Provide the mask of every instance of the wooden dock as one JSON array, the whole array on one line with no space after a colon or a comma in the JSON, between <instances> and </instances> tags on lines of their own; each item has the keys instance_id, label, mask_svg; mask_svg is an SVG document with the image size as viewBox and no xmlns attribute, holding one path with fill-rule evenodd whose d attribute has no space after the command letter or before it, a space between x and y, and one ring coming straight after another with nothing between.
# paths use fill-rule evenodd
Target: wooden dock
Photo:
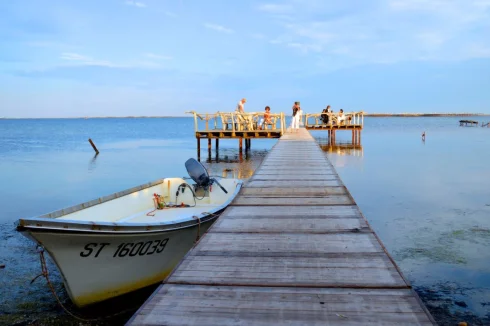
<instances>
[{"instance_id":1,"label":"wooden dock","mask_svg":"<svg viewBox=\"0 0 490 326\"><path fill-rule=\"evenodd\" d=\"M336 133L337 130L350 130L352 133L352 144L361 144L361 134L364 124L364 112L355 112L345 113L344 119L340 120L339 119L337 114L329 113L320 113L306 114L304 123L306 130L324 130L328 131L329 138L335 143ZM323 116L328 116L328 124L322 121Z\"/></svg>"},{"instance_id":2,"label":"wooden dock","mask_svg":"<svg viewBox=\"0 0 490 326\"><path fill-rule=\"evenodd\" d=\"M460 125L461 126L478 126L479 122L474 120L461 120L459 121Z\"/></svg>"},{"instance_id":3,"label":"wooden dock","mask_svg":"<svg viewBox=\"0 0 490 326\"><path fill-rule=\"evenodd\" d=\"M128 325L380 325L435 325L434 321L363 216L333 167L308 131L302 128L296 133L285 133L269 153L255 173L232 203L165 281L129 321Z\"/></svg>"},{"instance_id":4,"label":"wooden dock","mask_svg":"<svg viewBox=\"0 0 490 326\"><path fill-rule=\"evenodd\" d=\"M221 112L200 114L194 111L189 111L194 117L194 130L197 142L197 157L200 161L201 145L201 139L207 139L208 158L211 156L212 146L212 140L215 139L215 151L219 152L219 139L238 139L239 152L243 152L243 139L245 139L245 151L251 149L251 139L262 139L281 138L288 130L286 119L286 115L282 112L270 114L268 121L265 120L264 112L247 112L243 113L233 112ZM307 130L327 130L329 137L335 144L336 130L350 130L352 133L352 144L360 144L364 120L364 112L355 112L345 113L344 118L340 119L337 114L309 113L302 116L301 122ZM322 119L327 114L329 118L330 123L324 123Z\"/></svg>"}]
</instances>

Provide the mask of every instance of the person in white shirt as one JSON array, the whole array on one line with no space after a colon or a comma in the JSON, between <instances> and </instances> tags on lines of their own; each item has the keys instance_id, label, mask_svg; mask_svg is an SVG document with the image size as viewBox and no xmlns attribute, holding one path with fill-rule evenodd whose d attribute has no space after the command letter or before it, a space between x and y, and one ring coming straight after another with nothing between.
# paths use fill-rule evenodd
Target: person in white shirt
<instances>
[{"instance_id":1,"label":"person in white shirt","mask_svg":"<svg viewBox=\"0 0 490 326\"><path fill-rule=\"evenodd\" d=\"M303 112L301 108L302 107L299 107L298 116L298 127L303 126L303 120L302 118Z\"/></svg>"},{"instance_id":2,"label":"person in white shirt","mask_svg":"<svg viewBox=\"0 0 490 326\"><path fill-rule=\"evenodd\" d=\"M246 102L246 98L242 98L238 103L236 109L237 112L240 113L244 113L244 105Z\"/></svg>"},{"instance_id":3,"label":"person in white shirt","mask_svg":"<svg viewBox=\"0 0 490 326\"><path fill-rule=\"evenodd\" d=\"M246 98L242 98L238 103L235 111L236 111L237 120L239 121L239 129L240 131L245 123L246 123L246 117L243 116L244 112L245 113L244 109L244 105L246 102ZM240 126L241 124L242 126Z\"/></svg>"},{"instance_id":4,"label":"person in white shirt","mask_svg":"<svg viewBox=\"0 0 490 326\"><path fill-rule=\"evenodd\" d=\"M291 131L295 130L296 132L299 128L299 111L301 110L300 106L300 102L295 102L292 108L292 114L291 127Z\"/></svg>"},{"instance_id":5,"label":"person in white shirt","mask_svg":"<svg viewBox=\"0 0 490 326\"><path fill-rule=\"evenodd\" d=\"M346 118L343 112L343 109L340 109L337 119L338 124L344 123Z\"/></svg>"}]
</instances>

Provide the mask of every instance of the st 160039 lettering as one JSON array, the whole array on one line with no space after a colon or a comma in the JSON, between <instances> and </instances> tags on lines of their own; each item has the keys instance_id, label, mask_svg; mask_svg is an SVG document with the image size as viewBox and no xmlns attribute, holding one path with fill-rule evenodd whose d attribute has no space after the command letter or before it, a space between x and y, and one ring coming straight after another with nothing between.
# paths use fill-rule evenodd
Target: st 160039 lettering
<instances>
[{"instance_id":1,"label":"st 160039 lettering","mask_svg":"<svg viewBox=\"0 0 490 326\"><path fill-rule=\"evenodd\" d=\"M170 238L166 238L162 240L155 240L143 242L129 243L123 243L119 244L112 255L113 258L130 256L130 257L150 255L157 254L163 252ZM80 252L80 257L86 258L89 257L97 258L103 250L106 251L111 247L111 243L89 243L84 246L84 250Z\"/></svg>"}]
</instances>

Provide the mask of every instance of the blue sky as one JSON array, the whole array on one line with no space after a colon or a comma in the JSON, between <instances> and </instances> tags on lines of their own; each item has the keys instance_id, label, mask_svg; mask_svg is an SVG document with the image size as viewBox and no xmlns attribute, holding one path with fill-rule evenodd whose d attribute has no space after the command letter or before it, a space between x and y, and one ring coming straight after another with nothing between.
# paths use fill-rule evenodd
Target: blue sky
<instances>
[{"instance_id":1,"label":"blue sky","mask_svg":"<svg viewBox=\"0 0 490 326\"><path fill-rule=\"evenodd\" d=\"M378 112L490 112L490 0L353 0L349 1L303 0L253 1L239 0L142 0L138 1L96 0L2 0L0 4L0 117L56 117L154 115L181 115L190 110L209 112L233 110L239 98L247 97L246 111L262 111L267 104L275 111L289 112L293 101L300 100L305 112L320 112L328 103L336 110Z\"/></svg>"}]
</instances>

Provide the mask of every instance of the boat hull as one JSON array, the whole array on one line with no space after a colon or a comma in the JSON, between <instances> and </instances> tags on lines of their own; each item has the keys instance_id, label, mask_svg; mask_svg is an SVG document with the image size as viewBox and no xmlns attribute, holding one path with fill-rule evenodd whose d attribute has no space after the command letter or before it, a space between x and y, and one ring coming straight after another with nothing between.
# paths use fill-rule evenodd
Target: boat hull
<instances>
[{"instance_id":1,"label":"boat hull","mask_svg":"<svg viewBox=\"0 0 490 326\"><path fill-rule=\"evenodd\" d=\"M199 224L179 229L166 231L146 233L95 233L36 230L26 230L22 233L43 246L60 270L67 291L75 306L82 307L118 296L162 281L182 259L192 247L198 236L203 234L211 225L215 221L215 217Z\"/></svg>"}]
</instances>

